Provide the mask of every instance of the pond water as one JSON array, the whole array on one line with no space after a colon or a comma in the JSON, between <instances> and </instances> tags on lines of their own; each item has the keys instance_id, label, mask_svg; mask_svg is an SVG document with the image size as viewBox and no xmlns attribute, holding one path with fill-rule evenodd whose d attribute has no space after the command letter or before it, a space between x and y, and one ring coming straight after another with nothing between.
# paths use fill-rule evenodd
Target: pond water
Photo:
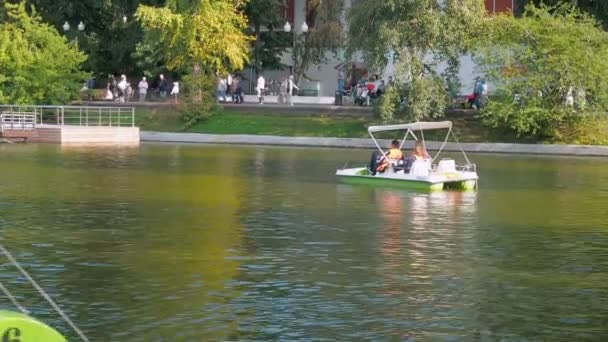
<instances>
[{"instance_id":1,"label":"pond water","mask_svg":"<svg viewBox=\"0 0 608 342\"><path fill-rule=\"evenodd\" d=\"M478 193L443 192L427 193L337 184L333 174L336 166L368 159L369 151L221 146L143 145L138 148L74 148L50 145L0 145L0 234L2 241L93 341L338 340L477 340L481 341L602 340L608 336L608 160L601 159L492 155L473 155L481 174ZM36 317L77 339L34 291L3 258L0 279ZM7 299L0 295L0 308L13 309Z\"/></svg>"}]
</instances>

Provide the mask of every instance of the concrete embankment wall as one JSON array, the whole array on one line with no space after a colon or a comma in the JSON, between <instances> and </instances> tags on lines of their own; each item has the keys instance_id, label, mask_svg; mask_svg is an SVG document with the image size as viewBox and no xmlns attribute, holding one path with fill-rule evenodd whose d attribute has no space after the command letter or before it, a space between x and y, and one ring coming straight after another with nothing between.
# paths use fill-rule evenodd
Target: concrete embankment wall
<instances>
[{"instance_id":1,"label":"concrete embankment wall","mask_svg":"<svg viewBox=\"0 0 608 342\"><path fill-rule=\"evenodd\" d=\"M80 126L55 126L50 125L37 127L27 139L28 142L68 144L117 144L121 145L128 144L139 144L140 138L140 133L138 127Z\"/></svg>"},{"instance_id":2,"label":"concrete embankment wall","mask_svg":"<svg viewBox=\"0 0 608 342\"><path fill-rule=\"evenodd\" d=\"M350 138L291 137L252 135L228 135L185 133L141 132L141 141L148 142L183 143L226 144L255 145L296 146L342 148L355 148L370 149L376 147L370 139ZM459 144L451 142L446 144L444 151L460 151L460 145L465 152L492 153L527 154L550 155L602 156L608 157L608 146L561 145L533 144L489 143L465 143ZM427 142L427 149L436 150L441 147L442 142ZM390 146L390 141L380 139L379 143L383 146ZM411 142L405 146L411 148Z\"/></svg>"}]
</instances>

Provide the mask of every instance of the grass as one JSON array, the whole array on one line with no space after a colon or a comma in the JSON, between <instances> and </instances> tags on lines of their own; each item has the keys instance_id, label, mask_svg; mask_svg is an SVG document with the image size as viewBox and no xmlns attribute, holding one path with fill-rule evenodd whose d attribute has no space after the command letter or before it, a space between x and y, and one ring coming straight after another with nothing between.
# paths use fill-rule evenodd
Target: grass
<instances>
[{"instance_id":1,"label":"grass","mask_svg":"<svg viewBox=\"0 0 608 342\"><path fill-rule=\"evenodd\" d=\"M214 134L244 134L290 136L367 138L367 126L380 123L378 119L367 117L345 117L319 116L288 114L265 114L241 112L224 112L220 110L208 119L183 131L183 123L180 119L180 113L172 108L159 108L155 109L137 109L136 123L143 131L177 132L209 133ZM461 142L536 142L531 140L518 139L515 135L505 133L482 126L479 121L460 117L446 118L454 123L454 130ZM425 132L425 140L442 140L445 136L445 132ZM379 134L379 138L396 138L395 133Z\"/></svg>"}]
</instances>

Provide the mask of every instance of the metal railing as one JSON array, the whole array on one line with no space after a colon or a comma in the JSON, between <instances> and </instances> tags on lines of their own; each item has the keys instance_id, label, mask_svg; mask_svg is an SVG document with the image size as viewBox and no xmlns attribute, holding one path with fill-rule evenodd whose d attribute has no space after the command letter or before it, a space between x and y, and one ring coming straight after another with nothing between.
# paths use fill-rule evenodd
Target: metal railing
<instances>
[{"instance_id":1,"label":"metal railing","mask_svg":"<svg viewBox=\"0 0 608 342\"><path fill-rule=\"evenodd\" d=\"M135 107L129 107L88 106L46 106L24 105L0 105L0 112L2 115L25 116L33 116L34 120L34 126L39 125L60 125L83 126L131 127L135 127Z\"/></svg>"},{"instance_id":2,"label":"metal railing","mask_svg":"<svg viewBox=\"0 0 608 342\"><path fill-rule=\"evenodd\" d=\"M7 130L34 130L36 127L36 118L35 114L29 113L20 113L4 112L0 111L0 132Z\"/></svg>"}]
</instances>

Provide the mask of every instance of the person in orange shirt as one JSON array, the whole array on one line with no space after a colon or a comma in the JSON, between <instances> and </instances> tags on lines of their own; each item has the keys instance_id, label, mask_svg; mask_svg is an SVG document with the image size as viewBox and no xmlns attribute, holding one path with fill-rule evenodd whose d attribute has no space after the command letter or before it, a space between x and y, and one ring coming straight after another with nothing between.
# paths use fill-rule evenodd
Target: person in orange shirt
<instances>
[{"instance_id":1,"label":"person in orange shirt","mask_svg":"<svg viewBox=\"0 0 608 342\"><path fill-rule=\"evenodd\" d=\"M391 162L402 160L404 156L400 148L400 144L398 140L393 140L391 144L391 148L389 150L385 155L385 159L384 157L376 169L377 172L384 172Z\"/></svg>"}]
</instances>

